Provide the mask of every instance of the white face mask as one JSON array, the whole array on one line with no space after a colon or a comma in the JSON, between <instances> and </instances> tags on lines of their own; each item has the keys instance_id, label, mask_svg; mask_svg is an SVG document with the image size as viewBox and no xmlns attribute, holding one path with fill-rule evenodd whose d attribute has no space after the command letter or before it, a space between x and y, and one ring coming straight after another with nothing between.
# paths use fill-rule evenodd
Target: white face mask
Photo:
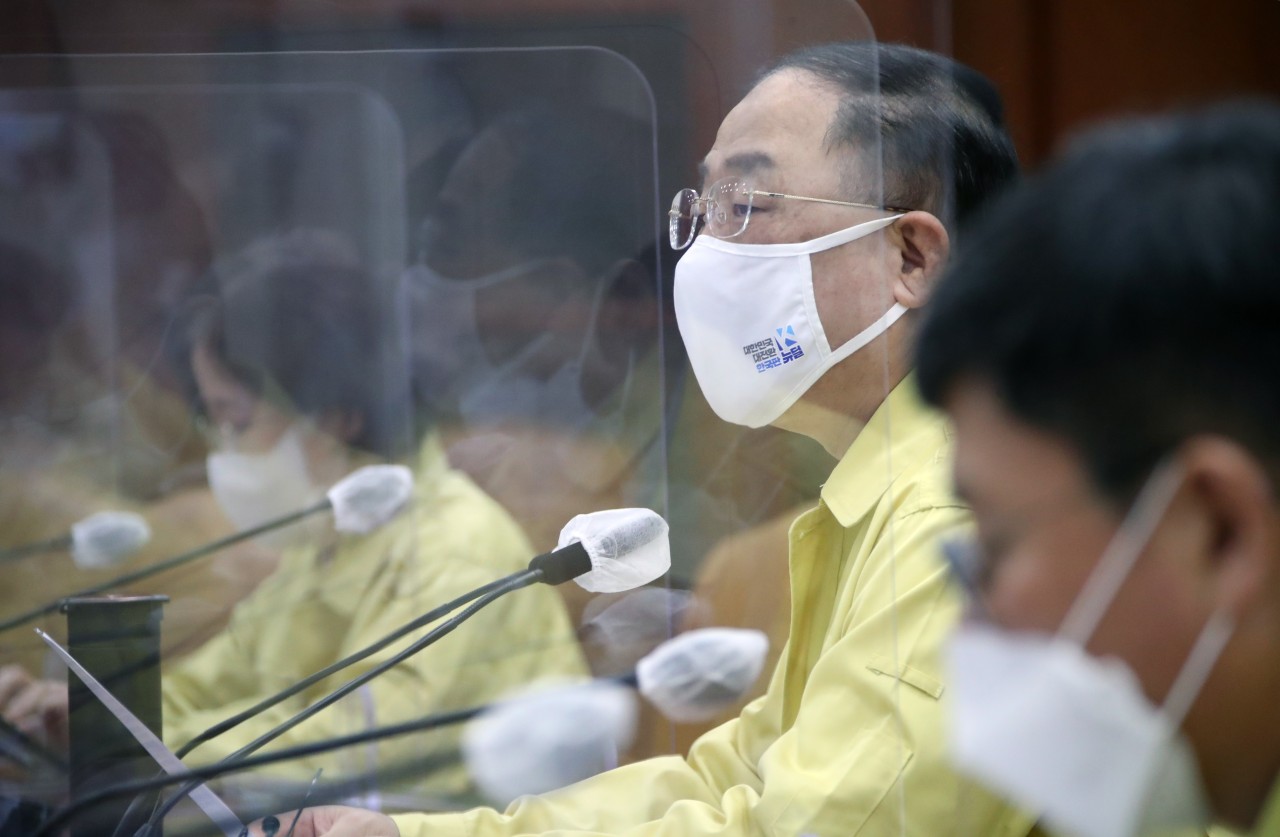
<instances>
[{"instance_id":1,"label":"white face mask","mask_svg":"<svg viewBox=\"0 0 1280 837\"><path fill-rule=\"evenodd\" d=\"M952 758L960 769L1046 821L1053 828L1078 837L1129 837L1163 829L1204 828L1211 816L1193 750L1179 728L1231 633L1231 622L1219 613L1208 621L1161 708L1151 705L1133 672L1121 660L1094 658L1083 649L1162 517L1181 480L1181 473L1166 466L1156 471L1099 562L1055 636L1013 632L975 622L964 623L949 642Z\"/></svg>"},{"instance_id":2,"label":"white face mask","mask_svg":"<svg viewBox=\"0 0 1280 837\"><path fill-rule=\"evenodd\" d=\"M835 350L830 347L817 312L810 255L844 245L889 226L899 215L860 224L807 242L760 245L728 242L703 233L676 265L674 300L677 320L696 378L710 406L724 421L756 428L770 424L791 407L825 372L885 332L907 309L895 303L883 316Z\"/></svg>"},{"instance_id":3,"label":"white face mask","mask_svg":"<svg viewBox=\"0 0 1280 837\"><path fill-rule=\"evenodd\" d=\"M292 425L271 450L262 454L250 454L234 451L220 451L209 454L207 461L208 482L215 499L230 521L241 531L300 510L318 501L324 493L311 481L298 425ZM322 518L313 518L256 536L255 541L277 550L321 533L324 522Z\"/></svg>"}]
</instances>

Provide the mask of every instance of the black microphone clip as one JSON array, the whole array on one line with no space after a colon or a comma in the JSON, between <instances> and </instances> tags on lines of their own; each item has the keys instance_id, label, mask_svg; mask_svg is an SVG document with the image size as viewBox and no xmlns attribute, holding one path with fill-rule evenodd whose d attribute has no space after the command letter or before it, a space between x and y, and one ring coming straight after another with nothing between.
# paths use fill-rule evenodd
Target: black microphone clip
<instances>
[{"instance_id":1,"label":"black microphone clip","mask_svg":"<svg viewBox=\"0 0 1280 837\"><path fill-rule=\"evenodd\" d=\"M530 561L528 570L541 572L541 577L537 580L550 585L558 585L578 577L592 570L593 566L590 556L581 541L575 541L566 546L537 556Z\"/></svg>"}]
</instances>

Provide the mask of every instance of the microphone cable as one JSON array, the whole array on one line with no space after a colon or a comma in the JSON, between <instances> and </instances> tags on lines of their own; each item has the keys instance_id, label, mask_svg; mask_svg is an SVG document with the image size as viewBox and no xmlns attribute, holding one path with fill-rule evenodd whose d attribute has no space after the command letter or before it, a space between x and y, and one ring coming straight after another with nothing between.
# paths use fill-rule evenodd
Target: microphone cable
<instances>
[{"instance_id":1,"label":"microphone cable","mask_svg":"<svg viewBox=\"0 0 1280 837\"><path fill-rule=\"evenodd\" d=\"M235 728L245 721L352 665L363 660L410 633L441 618L468 603L497 589L514 578L528 572L524 570L475 589L444 604L409 622L366 647L355 652L310 675L294 684L264 699L239 713L213 725L184 744L174 754L179 758L183 758L201 745Z\"/></svg>"},{"instance_id":2,"label":"microphone cable","mask_svg":"<svg viewBox=\"0 0 1280 837\"><path fill-rule=\"evenodd\" d=\"M24 625L59 609L66 599L93 595L151 577L190 562L227 547L269 531L298 521L306 517L331 508L332 502L327 498L311 506L246 530L232 534L190 551L63 596L53 601L0 622L0 633Z\"/></svg>"},{"instance_id":3,"label":"microphone cable","mask_svg":"<svg viewBox=\"0 0 1280 837\"><path fill-rule=\"evenodd\" d=\"M423 639L429 644L450 631L481 607L504 593L540 581L555 586L592 569L590 554L581 543L575 542L565 547L534 557L527 568L482 586L430 611L365 647L203 731L176 751L175 756L182 758L204 743L238 726L245 721L381 650L406 635L479 598L492 596L449 626L441 626L440 632ZM324 706L315 705L304 711L305 717L289 720L287 729L319 710ZM126 821L146 799L141 796L128 807L122 820ZM397 661L393 660L383 665L389 667Z\"/></svg>"},{"instance_id":4,"label":"microphone cable","mask_svg":"<svg viewBox=\"0 0 1280 837\"><path fill-rule=\"evenodd\" d=\"M235 764L288 731L395 666L415 655L455 629L472 616L492 602L512 591L529 586L543 579L544 573L542 569L529 569L508 577L461 612L435 628L389 659L344 684L313 704L223 759L219 764ZM160 805L148 820L146 833L164 818L172 808L201 783L197 781L187 783Z\"/></svg>"},{"instance_id":5,"label":"microphone cable","mask_svg":"<svg viewBox=\"0 0 1280 837\"><path fill-rule=\"evenodd\" d=\"M11 747L5 747L2 754L25 767L30 767L30 756L37 757L64 775L68 773L70 768L66 760L43 745L6 720L0 717L0 737L7 738L19 749L25 752L26 759L13 752Z\"/></svg>"},{"instance_id":6,"label":"microphone cable","mask_svg":"<svg viewBox=\"0 0 1280 837\"><path fill-rule=\"evenodd\" d=\"M420 719L363 731L336 738L299 745L267 754L246 757L236 762L224 761L209 765L191 768L186 773L133 780L101 788L67 805L45 821L31 837L53 837L62 828L86 811L102 803L124 797L144 794L173 785L187 783L200 784L229 773L239 772L389 738L420 732L467 721L490 707L480 706L430 716ZM459 756L452 752L445 755L434 755L426 759L428 766L416 761L410 770L407 766L397 766L397 775L388 778L400 778L399 771L406 775L421 771L425 766L444 767L454 763ZM148 823L137 834L149 834L153 824ZM365 775L351 781L365 783L370 776Z\"/></svg>"},{"instance_id":7,"label":"microphone cable","mask_svg":"<svg viewBox=\"0 0 1280 837\"><path fill-rule=\"evenodd\" d=\"M0 550L0 563L6 563L19 560L30 555L69 549L73 543L71 534L64 534L48 539Z\"/></svg>"},{"instance_id":8,"label":"microphone cable","mask_svg":"<svg viewBox=\"0 0 1280 837\"><path fill-rule=\"evenodd\" d=\"M186 773L133 780L101 788L69 804L50 817L31 837L50 837L75 818L99 804L123 797L143 794L177 784L190 783L200 784L230 773L240 772L390 738L432 730L469 721L501 704L484 704L366 730L324 740L297 745L266 754L247 756L235 762L225 760L214 764L190 768ZM339 799L367 785L370 780L390 781L450 766L459 761L459 752L435 754L359 775L338 786L338 793L332 788L327 790L329 797ZM601 678L599 682L611 682L634 688L637 684L636 674L631 672L614 677Z\"/></svg>"}]
</instances>

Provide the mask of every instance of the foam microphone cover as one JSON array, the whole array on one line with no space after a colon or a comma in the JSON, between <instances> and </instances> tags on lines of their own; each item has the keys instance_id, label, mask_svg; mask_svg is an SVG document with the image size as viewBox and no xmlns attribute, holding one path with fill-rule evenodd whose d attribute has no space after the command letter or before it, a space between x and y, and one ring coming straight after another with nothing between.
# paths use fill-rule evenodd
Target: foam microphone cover
<instances>
[{"instance_id":1,"label":"foam microphone cover","mask_svg":"<svg viewBox=\"0 0 1280 837\"><path fill-rule=\"evenodd\" d=\"M399 465L372 465L361 468L339 481L327 492L333 511L335 529L345 533L365 534L389 521L404 505L413 490L413 475L407 467Z\"/></svg>"},{"instance_id":2,"label":"foam microphone cover","mask_svg":"<svg viewBox=\"0 0 1280 837\"><path fill-rule=\"evenodd\" d=\"M743 698L761 673L768 650L768 637L756 629L708 628L689 632L671 639L640 660L636 667L638 687L641 693L669 719L682 723L699 722L712 719Z\"/></svg>"},{"instance_id":3,"label":"foam microphone cover","mask_svg":"<svg viewBox=\"0 0 1280 837\"><path fill-rule=\"evenodd\" d=\"M101 569L115 566L150 540L151 530L145 519L138 514L118 511L105 511L94 514L79 521L71 526L71 550L74 563L82 569Z\"/></svg>"},{"instance_id":4,"label":"foam microphone cover","mask_svg":"<svg viewBox=\"0 0 1280 837\"><path fill-rule=\"evenodd\" d=\"M570 520L561 531L558 548L563 548L576 541L581 542L591 558L592 569L574 580L584 589L597 593L612 593L630 590L660 577L669 570L671 563L668 523L652 509L628 508L602 511L579 515Z\"/></svg>"},{"instance_id":5,"label":"foam microphone cover","mask_svg":"<svg viewBox=\"0 0 1280 837\"><path fill-rule=\"evenodd\" d=\"M583 684L542 690L505 702L471 722L463 735L462 748L465 761L479 790L493 802L503 806L519 796L547 792L582 780L617 765L617 752L629 746L634 738L637 713L636 699L631 689L605 680Z\"/></svg>"}]
</instances>

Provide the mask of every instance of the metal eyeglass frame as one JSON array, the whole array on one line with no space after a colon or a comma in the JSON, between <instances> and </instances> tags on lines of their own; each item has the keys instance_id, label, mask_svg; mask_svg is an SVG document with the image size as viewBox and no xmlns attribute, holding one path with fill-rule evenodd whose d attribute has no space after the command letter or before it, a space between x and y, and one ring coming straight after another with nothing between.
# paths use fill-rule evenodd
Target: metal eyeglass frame
<instances>
[{"instance_id":1,"label":"metal eyeglass frame","mask_svg":"<svg viewBox=\"0 0 1280 837\"><path fill-rule=\"evenodd\" d=\"M681 250L690 246L697 235L697 218L709 216L705 206L711 202L710 198L699 195L693 188L685 188L678 191L674 197L668 213L669 225L669 243L673 250ZM749 198L740 228L734 233L716 236L722 238L732 238L742 234L747 228L756 197L783 198L825 204L903 213L913 211L905 208L805 196L749 188L746 181L737 180L743 187L737 194L744 195ZM727 184L735 182L735 178L725 178L713 184L704 191L710 195ZM681 241L677 234L680 221L687 221L690 225L687 240ZM687 215L678 208L686 195L691 212ZM705 207L700 213L692 211L699 205Z\"/></svg>"}]
</instances>

